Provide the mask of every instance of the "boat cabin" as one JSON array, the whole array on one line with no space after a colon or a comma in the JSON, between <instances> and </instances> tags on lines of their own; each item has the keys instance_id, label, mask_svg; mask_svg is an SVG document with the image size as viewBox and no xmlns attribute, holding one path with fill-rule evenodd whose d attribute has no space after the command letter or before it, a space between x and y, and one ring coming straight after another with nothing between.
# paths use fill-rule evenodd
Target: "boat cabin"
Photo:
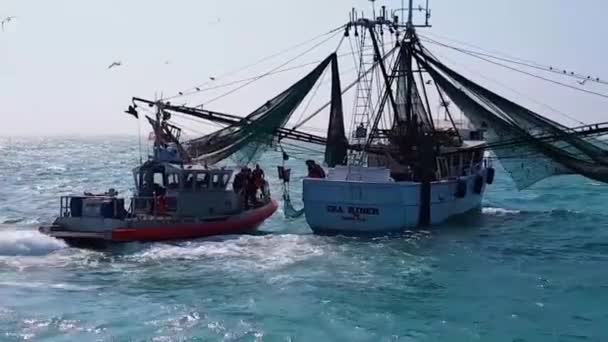
<instances>
[{"instance_id":1,"label":"boat cabin","mask_svg":"<svg viewBox=\"0 0 608 342\"><path fill-rule=\"evenodd\" d=\"M229 169L208 169L198 165L185 165L150 161L133 170L136 191L133 203L135 214L155 214L184 217L203 217L232 214L241 211L243 206L242 196L227 188L232 178L233 171Z\"/></svg>"}]
</instances>

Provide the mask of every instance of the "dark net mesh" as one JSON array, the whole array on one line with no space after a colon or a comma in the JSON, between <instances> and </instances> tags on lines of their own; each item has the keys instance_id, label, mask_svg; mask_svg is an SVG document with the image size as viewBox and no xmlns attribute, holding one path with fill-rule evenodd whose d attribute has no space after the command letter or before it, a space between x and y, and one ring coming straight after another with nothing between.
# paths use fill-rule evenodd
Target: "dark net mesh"
<instances>
[{"instance_id":1,"label":"dark net mesh","mask_svg":"<svg viewBox=\"0 0 608 342\"><path fill-rule=\"evenodd\" d=\"M425 52L419 51L415 56L421 64L429 73L438 85L463 112L473 125L486 130L486 142L520 189L526 188L541 180L555 175L570 174L578 174L604 182L608 182L608 151L604 143L599 140L579 135L576 131L561 125L494 93L469 80L446 66Z\"/></svg>"},{"instance_id":2,"label":"dark net mesh","mask_svg":"<svg viewBox=\"0 0 608 342\"><path fill-rule=\"evenodd\" d=\"M333 53L306 76L285 91L269 101L239 122L206 136L186 142L185 148L194 161L201 162L211 165L231 157L238 165L246 165L255 161L271 144L277 129L284 126L298 106L310 91L330 62L337 57Z\"/></svg>"}]
</instances>

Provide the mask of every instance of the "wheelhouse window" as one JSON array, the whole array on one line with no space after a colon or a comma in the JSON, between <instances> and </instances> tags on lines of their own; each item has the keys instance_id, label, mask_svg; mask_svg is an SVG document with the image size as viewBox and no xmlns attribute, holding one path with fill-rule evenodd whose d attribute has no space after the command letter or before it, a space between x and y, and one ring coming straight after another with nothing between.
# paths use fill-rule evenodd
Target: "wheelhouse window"
<instances>
[{"instance_id":1,"label":"wheelhouse window","mask_svg":"<svg viewBox=\"0 0 608 342\"><path fill-rule=\"evenodd\" d=\"M225 188L228 184L230 180L231 174L229 173L224 173L222 179L222 187Z\"/></svg>"},{"instance_id":2,"label":"wheelhouse window","mask_svg":"<svg viewBox=\"0 0 608 342\"><path fill-rule=\"evenodd\" d=\"M153 183L154 183L160 186L165 186L164 176L163 173L159 172L155 172L153 175Z\"/></svg>"},{"instance_id":3,"label":"wheelhouse window","mask_svg":"<svg viewBox=\"0 0 608 342\"><path fill-rule=\"evenodd\" d=\"M167 188L172 190L179 189L180 185L180 175L176 173L172 173L167 176Z\"/></svg>"},{"instance_id":4,"label":"wheelhouse window","mask_svg":"<svg viewBox=\"0 0 608 342\"><path fill-rule=\"evenodd\" d=\"M212 179L212 187L216 189L221 188L222 188L221 176L218 174L213 174Z\"/></svg>"},{"instance_id":5,"label":"wheelhouse window","mask_svg":"<svg viewBox=\"0 0 608 342\"><path fill-rule=\"evenodd\" d=\"M197 172L196 177L195 189L198 190L208 189L210 185L210 175L207 173L198 173Z\"/></svg>"},{"instance_id":6,"label":"wheelhouse window","mask_svg":"<svg viewBox=\"0 0 608 342\"><path fill-rule=\"evenodd\" d=\"M192 173L188 173L184 174L184 189L192 189L194 188L195 180L196 175Z\"/></svg>"}]
</instances>

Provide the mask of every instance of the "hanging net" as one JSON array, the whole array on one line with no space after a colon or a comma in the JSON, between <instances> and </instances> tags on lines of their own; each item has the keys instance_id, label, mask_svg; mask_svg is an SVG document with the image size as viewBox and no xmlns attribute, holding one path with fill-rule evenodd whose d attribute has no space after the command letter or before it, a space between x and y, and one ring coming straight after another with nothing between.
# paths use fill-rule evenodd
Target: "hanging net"
<instances>
[{"instance_id":1,"label":"hanging net","mask_svg":"<svg viewBox=\"0 0 608 342\"><path fill-rule=\"evenodd\" d=\"M246 165L258 159L262 153L266 151L273 141L277 129L283 127L294 112L311 90L331 61L337 59L336 55L332 54L307 75L282 93L270 100L243 119L236 123L206 136L188 141L184 145L192 160L210 165L231 157L238 165Z\"/></svg>"},{"instance_id":2,"label":"hanging net","mask_svg":"<svg viewBox=\"0 0 608 342\"><path fill-rule=\"evenodd\" d=\"M553 175L578 174L603 182L608 182L608 151L602 142L593 138L579 135L576 131L561 125L513 102L475 83L447 67L425 50L416 50L415 57L426 70L445 94L459 107L474 126L485 129L485 136L488 148L492 150L516 184L519 189L523 189Z\"/></svg>"}]
</instances>

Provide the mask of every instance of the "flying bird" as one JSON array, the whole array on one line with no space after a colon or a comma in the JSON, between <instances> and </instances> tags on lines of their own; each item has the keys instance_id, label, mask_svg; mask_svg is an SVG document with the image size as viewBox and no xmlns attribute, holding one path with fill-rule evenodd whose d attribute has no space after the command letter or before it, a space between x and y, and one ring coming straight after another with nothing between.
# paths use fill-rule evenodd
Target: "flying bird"
<instances>
[{"instance_id":1,"label":"flying bird","mask_svg":"<svg viewBox=\"0 0 608 342\"><path fill-rule=\"evenodd\" d=\"M109 65L107 69L109 69L123 65L122 64L122 62L120 61L117 61L113 62L113 63Z\"/></svg>"},{"instance_id":2,"label":"flying bird","mask_svg":"<svg viewBox=\"0 0 608 342\"><path fill-rule=\"evenodd\" d=\"M2 31L4 31L5 25L9 23L13 20L17 18L16 16L10 16L6 17L1 21Z\"/></svg>"}]
</instances>

